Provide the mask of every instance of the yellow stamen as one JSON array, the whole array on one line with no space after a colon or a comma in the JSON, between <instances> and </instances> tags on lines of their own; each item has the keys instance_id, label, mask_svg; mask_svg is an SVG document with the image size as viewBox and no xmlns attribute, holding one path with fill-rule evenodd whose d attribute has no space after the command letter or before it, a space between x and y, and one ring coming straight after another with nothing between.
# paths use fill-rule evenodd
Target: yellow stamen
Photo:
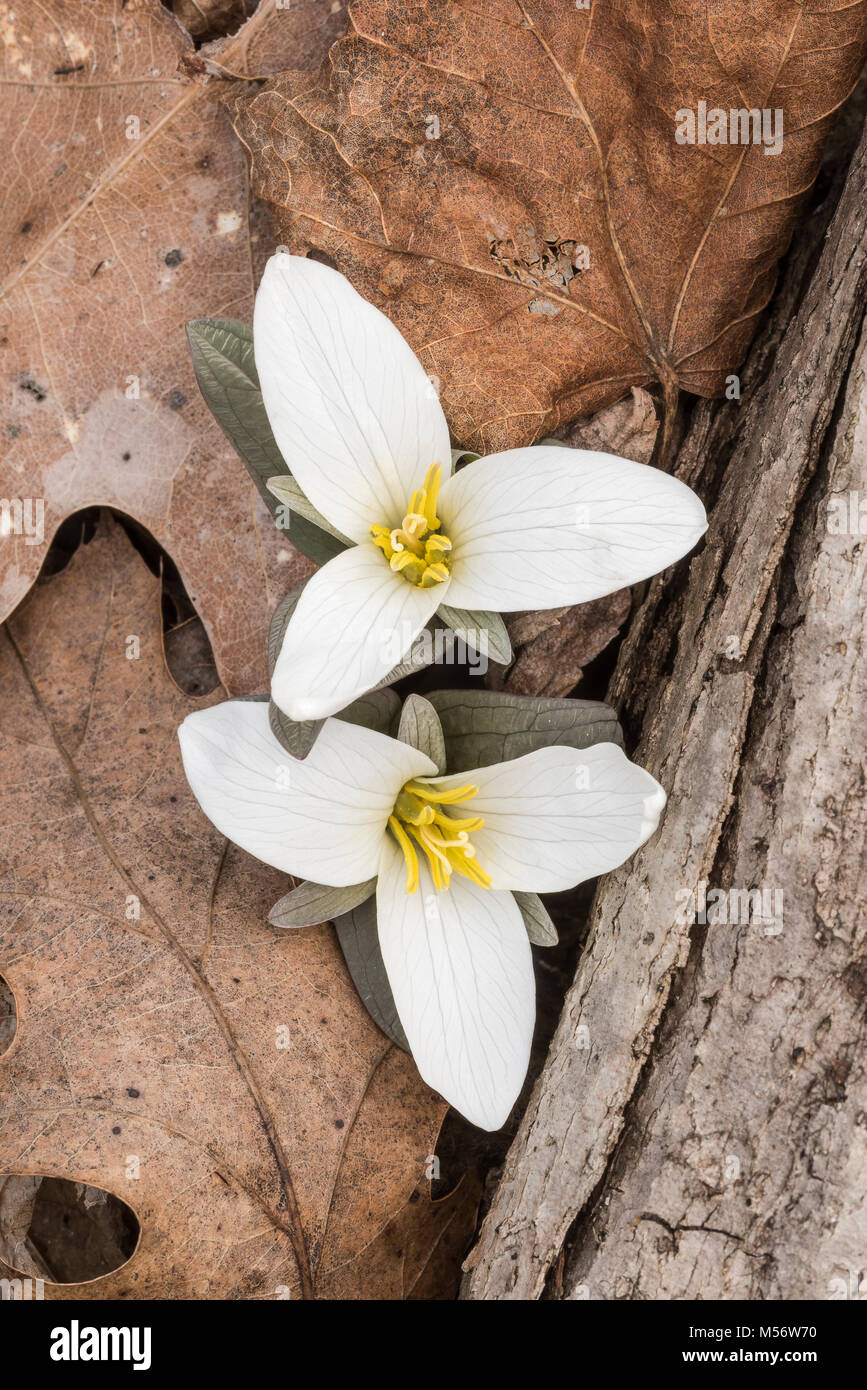
<instances>
[{"instance_id":1,"label":"yellow stamen","mask_svg":"<svg viewBox=\"0 0 867 1390\"><path fill-rule=\"evenodd\" d=\"M435 786L415 781L409 781L404 789L423 800L436 802L442 805L459 803L470 799L478 794L478 787L471 784L457 787L447 791Z\"/></svg>"},{"instance_id":2,"label":"yellow stamen","mask_svg":"<svg viewBox=\"0 0 867 1390\"><path fill-rule=\"evenodd\" d=\"M389 816L388 824L398 842L403 853L407 869L407 875L405 887L407 894L414 894L418 887L419 872L418 857L409 838L400 823L395 816Z\"/></svg>"},{"instance_id":3,"label":"yellow stamen","mask_svg":"<svg viewBox=\"0 0 867 1390\"><path fill-rule=\"evenodd\" d=\"M429 588L445 581L449 576L449 572L448 567L444 564L436 564L434 565L428 565L424 570L420 580L416 581L418 586L422 588Z\"/></svg>"},{"instance_id":4,"label":"yellow stamen","mask_svg":"<svg viewBox=\"0 0 867 1390\"><path fill-rule=\"evenodd\" d=\"M391 528L384 525L373 525L370 529L372 542L382 551L392 570L407 581L420 588L430 588L445 582L450 577L450 553L453 545L447 536L434 535L441 525L436 509L442 478L442 465L433 464L427 469L423 487L414 491L400 526Z\"/></svg>"},{"instance_id":5,"label":"yellow stamen","mask_svg":"<svg viewBox=\"0 0 867 1390\"><path fill-rule=\"evenodd\" d=\"M416 893L419 882L419 849L424 853L435 887L441 891L448 888L451 876L455 871L482 887L488 887L492 881L478 863L474 846L470 842L470 834L484 826L483 817L454 817L443 807L461 804L478 794L478 787L468 784L447 790L430 783L411 781L404 785L396 800L388 825L402 850L407 868L406 893Z\"/></svg>"}]
</instances>

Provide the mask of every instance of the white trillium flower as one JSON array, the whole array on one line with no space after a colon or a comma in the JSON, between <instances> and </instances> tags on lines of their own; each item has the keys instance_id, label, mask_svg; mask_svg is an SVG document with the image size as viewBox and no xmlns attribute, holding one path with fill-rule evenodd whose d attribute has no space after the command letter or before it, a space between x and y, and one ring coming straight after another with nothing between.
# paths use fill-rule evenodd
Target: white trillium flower
<instances>
[{"instance_id":1,"label":"white trillium flower","mask_svg":"<svg viewBox=\"0 0 867 1390\"><path fill-rule=\"evenodd\" d=\"M332 887L345 887L377 877L378 940L400 1020L422 1078L473 1123L485 1129L500 1128L508 1116L526 1076L535 1016L534 976L527 932L513 891L558 892L619 866L655 831L666 798L661 786L611 742L580 751L561 745L542 748L512 761L459 774L440 775L429 757L412 746L367 729L329 718L306 761L292 762L289 777L279 776L287 757L270 729L267 703L232 701L190 715L178 730L186 775L201 808L222 833L250 854L292 875Z\"/></svg>"},{"instance_id":2,"label":"white trillium flower","mask_svg":"<svg viewBox=\"0 0 867 1390\"><path fill-rule=\"evenodd\" d=\"M328 562L308 581L289 624L271 683L274 701L293 720L312 720L338 712L389 675L442 604L462 610L512 611L551 608L593 600L658 573L688 552L706 530L705 508L688 486L660 470L609 454L549 446L515 449L476 460L452 475L449 430L433 384L398 329L334 270L314 260L279 253L269 260L257 295L254 322L255 359L265 407L278 447L304 495L350 547Z\"/></svg>"}]
</instances>

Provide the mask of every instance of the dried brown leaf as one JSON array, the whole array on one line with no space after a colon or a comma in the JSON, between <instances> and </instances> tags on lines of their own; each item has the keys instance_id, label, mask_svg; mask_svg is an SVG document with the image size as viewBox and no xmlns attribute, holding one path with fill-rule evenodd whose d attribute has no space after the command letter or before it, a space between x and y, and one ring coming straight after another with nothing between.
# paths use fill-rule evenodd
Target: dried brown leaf
<instances>
[{"instance_id":1,"label":"dried brown leaf","mask_svg":"<svg viewBox=\"0 0 867 1390\"><path fill-rule=\"evenodd\" d=\"M443 1251L472 1228L474 1187L468 1178L446 1202L429 1201L425 1173L445 1107L421 1082L411 1059L389 1043L370 1020L350 982L331 926L286 933L266 925L268 909L286 888L286 878L226 843L199 811L183 776L175 728L197 702L179 692L161 661L160 588L117 525L107 520L61 574L34 589L0 635L0 694L4 713L0 752L4 844L0 873L0 967L18 1002L18 1033L0 1060L0 1174L44 1174L102 1187L130 1204L142 1225L140 1244L126 1266L94 1282L46 1289L46 1295L76 1298L247 1298L310 1294L335 1298L406 1297L418 1283L446 1291ZM129 660L130 637L138 637L140 656Z\"/></svg>"},{"instance_id":2,"label":"dried brown leaf","mask_svg":"<svg viewBox=\"0 0 867 1390\"><path fill-rule=\"evenodd\" d=\"M185 336L186 321L201 316L252 317L253 264L261 259L261 218L248 230L250 200L244 160L222 106L226 86L179 65L200 61L183 29L158 0L118 7L85 0L53 0L52 5L18 6L5 19L4 107L6 184L0 208L0 243L3 265L0 347L7 400L0 498L45 501L44 544L32 544L24 534L0 535L0 618L10 612L32 584L56 527L70 512L95 503L111 505L141 521L171 555L207 628L222 679L233 694L261 687L267 678L264 637L275 601L311 568L277 530L234 452L207 411L196 386ZM234 38L209 48L232 74L319 62L342 14L324 16L312 0L301 0L284 11L268 0Z\"/></svg>"},{"instance_id":3,"label":"dried brown leaf","mask_svg":"<svg viewBox=\"0 0 867 1390\"><path fill-rule=\"evenodd\" d=\"M626 589L585 604L565 609L548 611L547 617L556 612L556 619L534 635L521 649L506 679L504 688L511 693L563 697L569 695L580 681L582 669L599 654L617 634L628 616L631 608L630 590Z\"/></svg>"},{"instance_id":4,"label":"dried brown leaf","mask_svg":"<svg viewBox=\"0 0 867 1390\"><path fill-rule=\"evenodd\" d=\"M444 406L457 440L485 452L527 443L567 421L619 399L631 386L660 381L670 402L679 387L702 396L718 395L744 355L817 166L832 114L856 82L867 48L867 5L826 0L729 0L712 6L680 0L588 0L587 6L555 0L492 0L484 5L406 0L355 0L350 33L333 48L317 77L288 75L238 99L237 131L251 153L254 187L273 207L280 239L299 252L312 246L332 257L365 296L391 316L441 385ZM751 144L689 145L675 142L675 113L705 100L709 108L783 110L783 146L777 155Z\"/></svg>"}]
</instances>

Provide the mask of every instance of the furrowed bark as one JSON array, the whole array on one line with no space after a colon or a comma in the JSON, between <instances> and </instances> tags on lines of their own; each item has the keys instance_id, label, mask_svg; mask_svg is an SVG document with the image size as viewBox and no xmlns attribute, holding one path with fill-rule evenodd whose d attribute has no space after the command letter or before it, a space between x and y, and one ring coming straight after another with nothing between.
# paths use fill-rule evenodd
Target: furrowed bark
<instances>
[{"instance_id":1,"label":"furrowed bark","mask_svg":"<svg viewBox=\"0 0 867 1390\"><path fill-rule=\"evenodd\" d=\"M862 772L864 549L847 494L864 488L866 351L862 331L867 283L864 195L867 143L862 139L823 246L808 226L744 372L742 401L697 407L674 468L712 507L705 546L688 567L650 585L621 650L611 692L640 762L666 786L670 801L660 832L627 866L603 880L594 899L590 934L546 1061L466 1270L465 1299L846 1297L867 1244L863 1200L867 1091L858 1040L863 1037L867 971L855 886L864 834ZM722 890L766 890L776 921L734 924L690 922L686 897L703 883ZM847 499L843 534L829 525L831 497Z\"/></svg>"}]
</instances>

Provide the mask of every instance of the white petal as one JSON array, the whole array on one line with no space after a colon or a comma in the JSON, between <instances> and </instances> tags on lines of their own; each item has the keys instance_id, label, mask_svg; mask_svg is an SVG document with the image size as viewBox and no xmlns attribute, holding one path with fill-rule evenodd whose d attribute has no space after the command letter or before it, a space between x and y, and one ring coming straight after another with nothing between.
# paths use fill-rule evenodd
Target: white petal
<instances>
[{"instance_id":1,"label":"white petal","mask_svg":"<svg viewBox=\"0 0 867 1390\"><path fill-rule=\"evenodd\" d=\"M460 608L488 608L504 612L586 602L660 572L690 550L706 529L706 516L700 500L683 482L657 469L608 454L550 446L539 446L496 454L469 464L444 485L439 507L444 531L454 544L449 604Z\"/></svg>"},{"instance_id":2,"label":"white petal","mask_svg":"<svg viewBox=\"0 0 867 1390\"><path fill-rule=\"evenodd\" d=\"M370 730L334 720L327 721L306 761L295 761L283 749L269 728L267 702L230 701L188 716L178 731L187 780L203 811L223 835L254 856L283 871L333 887L348 886L372 877L377 871L387 820L399 789L409 777L437 770L424 754Z\"/></svg>"},{"instance_id":3,"label":"white petal","mask_svg":"<svg viewBox=\"0 0 867 1390\"><path fill-rule=\"evenodd\" d=\"M441 463L446 478L452 469L448 428L434 386L404 338L390 320L359 295L343 275L317 261L281 253L269 259L256 298L254 321L255 360L266 410L277 443L290 470L313 505L343 533L358 542L368 537L371 524L399 525L413 491L422 485L429 464Z\"/></svg>"},{"instance_id":4,"label":"white petal","mask_svg":"<svg viewBox=\"0 0 867 1390\"><path fill-rule=\"evenodd\" d=\"M603 742L580 752L564 746L546 747L509 762L433 780L446 787L471 783L480 787L478 795L454 811L458 815L480 815L486 825L470 836L481 867L491 876L493 888L541 892L560 891L609 871L626 861L656 830L666 799L664 791L650 774L630 761L617 744Z\"/></svg>"},{"instance_id":5,"label":"white petal","mask_svg":"<svg viewBox=\"0 0 867 1390\"><path fill-rule=\"evenodd\" d=\"M378 937L397 1010L421 1077L471 1122L483 1129L496 1130L504 1124L525 1081L535 1016L535 986L529 941L518 906L510 893L487 891L454 874L449 890L437 892L426 865L422 865L417 893L406 894L403 856L389 834L384 847L377 893Z\"/></svg>"},{"instance_id":6,"label":"white petal","mask_svg":"<svg viewBox=\"0 0 867 1390\"><path fill-rule=\"evenodd\" d=\"M337 712L378 684L402 659L447 592L448 582L422 590L393 573L381 552L371 544L362 544L340 553L308 580L288 627L273 675L271 693L276 704L294 720L312 720Z\"/></svg>"}]
</instances>

